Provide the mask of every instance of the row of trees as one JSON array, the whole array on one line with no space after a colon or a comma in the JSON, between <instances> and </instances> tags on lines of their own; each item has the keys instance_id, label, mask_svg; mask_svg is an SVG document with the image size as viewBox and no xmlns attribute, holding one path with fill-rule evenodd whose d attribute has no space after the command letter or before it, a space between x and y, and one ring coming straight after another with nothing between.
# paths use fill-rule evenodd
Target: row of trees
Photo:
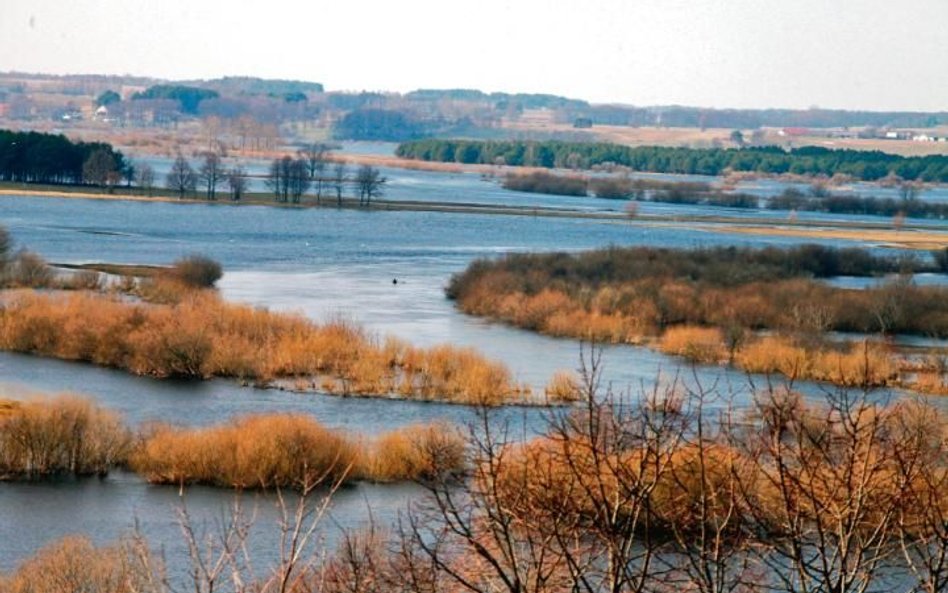
<instances>
[{"instance_id":1,"label":"row of trees","mask_svg":"<svg viewBox=\"0 0 948 593\"><path fill-rule=\"evenodd\" d=\"M334 163L330 171L324 154L301 152L298 157L285 156L272 161L264 183L277 202L299 204L306 193L315 188L315 199L320 203L324 195L331 194L341 206L347 184L352 186L354 195L358 197L360 205L369 205L373 199L382 195L386 179L377 168L365 165L350 174L348 166L343 162ZM199 168L195 170L184 156L178 155L167 176L166 187L174 192L181 198L199 192L208 200L217 200L218 188L224 186L233 202L242 199L248 188L248 173L241 167L226 168L217 153L206 153ZM146 183L139 183L142 188L151 187ZM150 167L145 166L145 172L151 172Z\"/></svg>"},{"instance_id":2,"label":"row of trees","mask_svg":"<svg viewBox=\"0 0 948 593\"><path fill-rule=\"evenodd\" d=\"M832 150L820 147L804 147L788 151L776 146L733 149L699 149L664 147L633 147L604 143L586 143L551 141L473 141L428 139L402 143L397 150L397 156L430 161L541 167L585 169L608 164L624 166L637 171L684 174L720 175L728 171L741 171L775 174L821 175L830 176L841 174L868 181L894 176L904 179L931 182L948 182L948 156L905 157L876 151Z\"/></svg>"},{"instance_id":3,"label":"row of trees","mask_svg":"<svg viewBox=\"0 0 948 593\"><path fill-rule=\"evenodd\" d=\"M0 180L23 183L115 185L122 179L130 176L130 165L122 153L106 143L92 142L74 142L61 135L33 132L19 132L0 129Z\"/></svg>"},{"instance_id":4,"label":"row of trees","mask_svg":"<svg viewBox=\"0 0 948 593\"><path fill-rule=\"evenodd\" d=\"M218 188L223 184L227 189L231 200L238 201L243 197L247 190L248 184L245 170L238 165L228 169L223 166L220 156L214 152L205 153L203 162L196 171L185 158L179 154L173 163L166 179L166 187L178 194L179 198L183 199L186 195L196 193L200 189L206 199L211 200L216 200L218 196Z\"/></svg>"}]
</instances>

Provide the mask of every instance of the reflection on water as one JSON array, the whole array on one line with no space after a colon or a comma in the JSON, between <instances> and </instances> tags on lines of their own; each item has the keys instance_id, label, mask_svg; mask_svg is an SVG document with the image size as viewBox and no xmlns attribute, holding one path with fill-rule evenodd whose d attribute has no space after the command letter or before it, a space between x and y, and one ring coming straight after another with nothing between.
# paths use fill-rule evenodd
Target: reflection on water
<instances>
[{"instance_id":1,"label":"reflection on water","mask_svg":"<svg viewBox=\"0 0 948 593\"><path fill-rule=\"evenodd\" d=\"M249 544L259 571L264 570L278 559L279 531L276 524L280 517L277 498L274 494L248 493L243 495L204 487L187 487L181 496L177 487L150 486L135 475L114 471L108 478L40 482L28 484L0 484L0 571L10 570L29 553L68 534L85 534L98 544L107 544L131 533L137 524L144 535L165 553L171 571L179 577L188 553L180 532L179 512L184 504L195 524L213 533L218 522L238 502L247 516L255 518ZM321 525L320 536L329 547L333 545L342 529L363 527L373 520L377 525L390 525L412 497L420 493L419 487L409 484L380 485L361 483L340 489L333 497L330 513Z\"/></svg>"}]
</instances>

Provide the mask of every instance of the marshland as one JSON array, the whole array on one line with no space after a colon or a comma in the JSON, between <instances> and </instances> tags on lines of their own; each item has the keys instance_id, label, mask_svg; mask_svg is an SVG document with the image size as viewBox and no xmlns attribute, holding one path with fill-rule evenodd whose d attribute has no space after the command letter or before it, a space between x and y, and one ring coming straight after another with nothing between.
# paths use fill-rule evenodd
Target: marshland
<instances>
[{"instance_id":1,"label":"marshland","mask_svg":"<svg viewBox=\"0 0 948 593\"><path fill-rule=\"evenodd\" d=\"M946 5L934 0L894 8L818 1L537 3L302 3L280 0L254 6L209 0L154 3L9 1L0 15L0 593L499 593L936 593L948 588L948 119L944 81Z\"/></svg>"}]
</instances>

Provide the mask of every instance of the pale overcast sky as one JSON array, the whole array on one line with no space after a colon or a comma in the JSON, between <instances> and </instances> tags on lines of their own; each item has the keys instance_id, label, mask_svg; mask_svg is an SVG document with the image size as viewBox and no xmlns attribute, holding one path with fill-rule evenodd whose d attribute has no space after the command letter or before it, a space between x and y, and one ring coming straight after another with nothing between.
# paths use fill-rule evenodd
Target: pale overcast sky
<instances>
[{"instance_id":1,"label":"pale overcast sky","mask_svg":"<svg viewBox=\"0 0 948 593\"><path fill-rule=\"evenodd\" d=\"M560 94L595 101L642 105L675 104L722 107L809 107L926 110L948 110L948 0L481 0L462 3L448 0L342 0L338 2L271 0L0 0L0 70L58 73L127 73L168 78L207 78L234 74L322 81L331 90L396 90L456 87Z\"/></svg>"}]
</instances>

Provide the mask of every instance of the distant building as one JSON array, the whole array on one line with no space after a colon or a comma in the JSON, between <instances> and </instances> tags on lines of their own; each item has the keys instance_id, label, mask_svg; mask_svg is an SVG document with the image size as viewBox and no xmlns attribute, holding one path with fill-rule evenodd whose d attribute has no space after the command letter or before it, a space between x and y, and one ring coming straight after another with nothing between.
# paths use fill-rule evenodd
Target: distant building
<instances>
[{"instance_id":1,"label":"distant building","mask_svg":"<svg viewBox=\"0 0 948 593\"><path fill-rule=\"evenodd\" d=\"M783 128L778 131L778 135L785 137L797 137L809 135L809 129L800 127L789 127L787 128Z\"/></svg>"},{"instance_id":2,"label":"distant building","mask_svg":"<svg viewBox=\"0 0 948 593\"><path fill-rule=\"evenodd\" d=\"M108 108L104 105L97 107L94 113L95 120L105 121L108 119L109 113Z\"/></svg>"},{"instance_id":3,"label":"distant building","mask_svg":"<svg viewBox=\"0 0 948 593\"><path fill-rule=\"evenodd\" d=\"M884 139L897 140L909 140L913 138L916 132L901 130L887 130L884 135Z\"/></svg>"},{"instance_id":4,"label":"distant building","mask_svg":"<svg viewBox=\"0 0 948 593\"><path fill-rule=\"evenodd\" d=\"M584 117L580 117L575 119L573 126L575 128L581 129L590 128L594 127L591 118Z\"/></svg>"}]
</instances>

